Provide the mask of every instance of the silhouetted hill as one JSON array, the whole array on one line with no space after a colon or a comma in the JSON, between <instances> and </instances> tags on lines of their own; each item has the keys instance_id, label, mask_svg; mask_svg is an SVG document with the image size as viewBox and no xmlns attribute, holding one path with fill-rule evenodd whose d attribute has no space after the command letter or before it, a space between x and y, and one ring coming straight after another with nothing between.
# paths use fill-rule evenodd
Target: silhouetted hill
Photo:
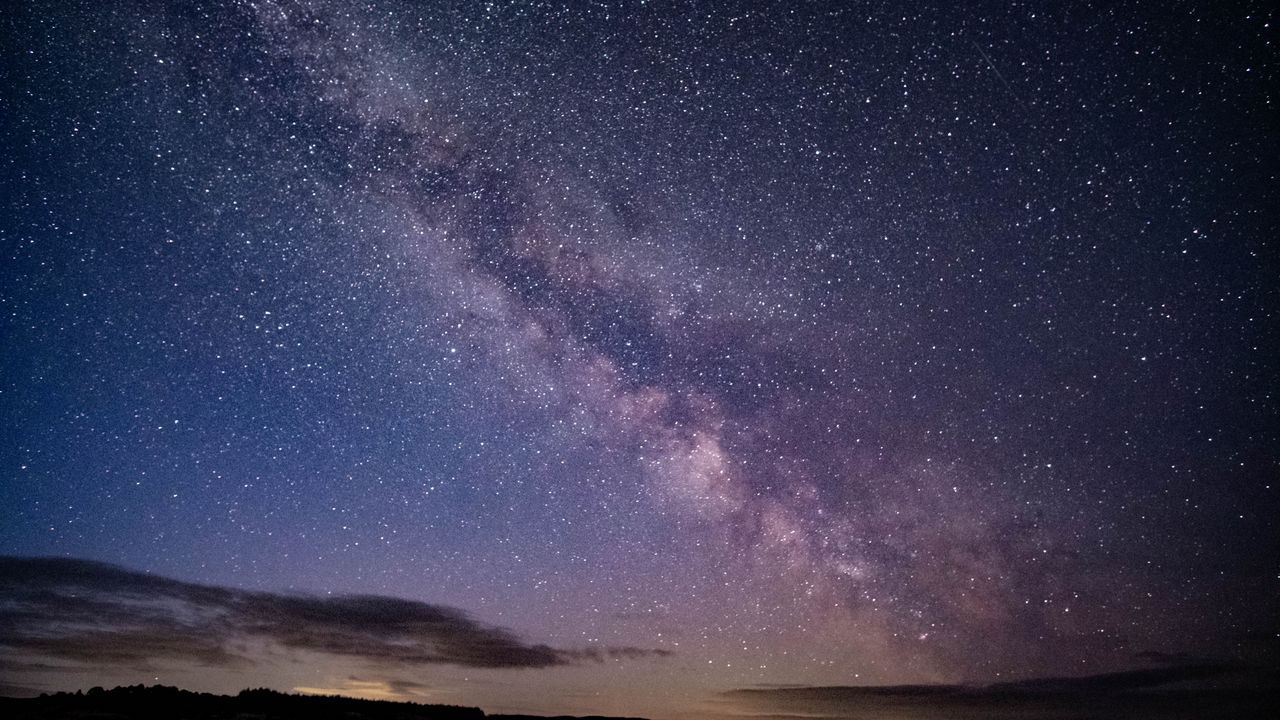
<instances>
[{"instance_id":1,"label":"silhouetted hill","mask_svg":"<svg viewBox=\"0 0 1280 720\"><path fill-rule=\"evenodd\" d=\"M519 720L552 720L535 716L517 715L486 715L480 708L357 699L337 696L319 696L287 694L265 689L244 690L234 697L186 691L174 687L137 685L109 690L94 688L86 693L59 693L26 699L0 698L0 716L14 720L126 720L290 720L303 717L318 720ZM594 716L579 720L627 720Z\"/></svg>"}]
</instances>

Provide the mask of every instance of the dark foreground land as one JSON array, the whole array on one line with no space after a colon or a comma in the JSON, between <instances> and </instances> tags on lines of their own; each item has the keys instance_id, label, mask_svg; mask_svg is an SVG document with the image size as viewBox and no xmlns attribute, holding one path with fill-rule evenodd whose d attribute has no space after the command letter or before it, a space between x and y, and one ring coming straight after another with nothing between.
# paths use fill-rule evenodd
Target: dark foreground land
<instances>
[{"instance_id":1,"label":"dark foreground land","mask_svg":"<svg viewBox=\"0 0 1280 720\"><path fill-rule=\"evenodd\" d=\"M105 690L95 688L87 693L61 693L26 699L0 698L0 717L16 720L90 719L97 720L153 719L158 720L289 720L296 718L323 720L629 720L621 718L545 718L522 715L490 715L477 708L454 706L366 700L329 696L291 695L263 689L242 691L236 697L192 692L164 686L146 687L139 685Z\"/></svg>"}]
</instances>

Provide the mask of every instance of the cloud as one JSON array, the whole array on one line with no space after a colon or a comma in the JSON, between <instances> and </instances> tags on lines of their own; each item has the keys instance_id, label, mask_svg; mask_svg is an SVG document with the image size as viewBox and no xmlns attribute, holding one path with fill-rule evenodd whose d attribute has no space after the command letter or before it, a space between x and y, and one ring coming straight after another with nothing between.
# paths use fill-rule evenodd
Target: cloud
<instances>
[{"instance_id":1,"label":"cloud","mask_svg":"<svg viewBox=\"0 0 1280 720\"><path fill-rule=\"evenodd\" d=\"M785 697L853 700L870 697L927 697L960 696L968 698L1050 694L1071 694L1092 695L1121 693L1207 679L1237 672L1240 667L1223 663L1205 663L1175 667L1132 670L1075 677L1047 677L982 685L942 684L865 686L806 686L802 685L766 686L738 689L727 692L727 696Z\"/></svg>"},{"instance_id":2,"label":"cloud","mask_svg":"<svg viewBox=\"0 0 1280 720\"><path fill-rule=\"evenodd\" d=\"M1232 683L1247 669L1237 665L1209 662L1168 667L1141 669L1076 677L1049 677L986 685L812 686L766 686L733 690L722 694L723 702L741 711L802 716L865 717L872 714L899 715L922 718L961 717L1056 717L1081 715L1115 717L1194 717L1202 706L1227 711L1221 717L1252 717L1251 711L1274 698L1274 690L1264 685ZM1169 714L1170 707L1182 708L1187 714Z\"/></svg>"},{"instance_id":3,"label":"cloud","mask_svg":"<svg viewBox=\"0 0 1280 720\"><path fill-rule=\"evenodd\" d=\"M981 690L991 693L1050 693L1113 694L1209 679L1236 672L1241 669L1231 664L1204 662L1200 663L1149 669L1141 669L1077 677L1060 677L1042 678L989 685Z\"/></svg>"},{"instance_id":4,"label":"cloud","mask_svg":"<svg viewBox=\"0 0 1280 720\"><path fill-rule=\"evenodd\" d=\"M189 583L90 561L71 559L0 557L0 648L23 655L81 662L144 665L156 659L177 659L215 667L253 662L248 648L262 641L291 651L312 651L385 663L446 664L477 668L542 668L583 662L663 656L668 652L638 648L562 649L526 642L508 630L482 624L458 609L385 596L357 595L323 597L250 591Z\"/></svg>"}]
</instances>

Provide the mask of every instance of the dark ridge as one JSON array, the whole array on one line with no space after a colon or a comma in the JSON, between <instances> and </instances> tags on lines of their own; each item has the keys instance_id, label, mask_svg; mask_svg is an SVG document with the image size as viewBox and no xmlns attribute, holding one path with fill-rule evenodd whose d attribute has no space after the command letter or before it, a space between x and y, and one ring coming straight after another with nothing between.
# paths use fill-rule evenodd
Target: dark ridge
<instances>
[{"instance_id":1,"label":"dark ridge","mask_svg":"<svg viewBox=\"0 0 1280 720\"><path fill-rule=\"evenodd\" d=\"M350 698L346 697L288 694L266 689L247 689L234 696L192 692L168 686L135 685L107 690L97 687L86 692L43 694L35 698L0 698L0 716L14 720L152 720L289 720L306 717L315 720L620 720L641 720L636 718L571 717L548 718L524 715L488 715L479 708Z\"/></svg>"}]
</instances>

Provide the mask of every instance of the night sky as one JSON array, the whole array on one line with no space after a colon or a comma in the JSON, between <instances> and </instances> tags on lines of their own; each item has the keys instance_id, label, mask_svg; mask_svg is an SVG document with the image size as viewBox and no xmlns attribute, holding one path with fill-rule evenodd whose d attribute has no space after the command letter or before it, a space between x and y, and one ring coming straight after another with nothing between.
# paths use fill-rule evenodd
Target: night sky
<instances>
[{"instance_id":1,"label":"night sky","mask_svg":"<svg viewBox=\"0 0 1280 720\"><path fill-rule=\"evenodd\" d=\"M254 2L17 2L0 13L0 548L0 695L152 681L221 693L256 686L476 705L492 710L690 717L734 707L734 690L793 686L1006 682L1208 662L1275 660L1280 612L1280 425L1277 421L1277 32L1270 4L1150 3Z\"/></svg>"}]
</instances>

